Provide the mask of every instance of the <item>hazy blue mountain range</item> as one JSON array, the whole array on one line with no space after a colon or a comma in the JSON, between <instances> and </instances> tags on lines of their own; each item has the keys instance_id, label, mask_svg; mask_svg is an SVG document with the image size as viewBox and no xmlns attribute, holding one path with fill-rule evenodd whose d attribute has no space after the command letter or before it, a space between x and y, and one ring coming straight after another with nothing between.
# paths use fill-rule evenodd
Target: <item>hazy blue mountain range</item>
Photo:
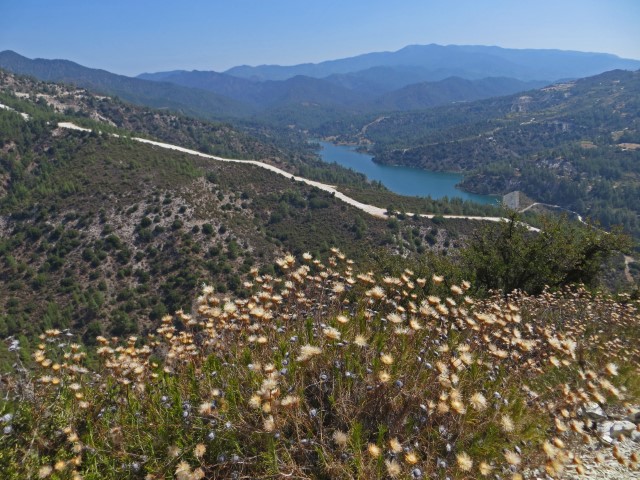
<instances>
[{"instance_id":1,"label":"hazy blue mountain range","mask_svg":"<svg viewBox=\"0 0 640 480\"><path fill-rule=\"evenodd\" d=\"M306 102L319 103L325 105L334 105L351 106L364 103L370 99L368 92L363 92L324 80L300 75L281 81L269 81L259 82L212 71L174 71L143 74L138 77L146 80L170 82L182 86L207 90L247 103L259 108L265 108L299 102Z\"/></svg>"},{"instance_id":2,"label":"hazy blue mountain range","mask_svg":"<svg viewBox=\"0 0 640 480\"><path fill-rule=\"evenodd\" d=\"M373 53L345 59L287 67L279 66L237 67L224 72L178 70L143 74L136 78L113 74L104 70L88 68L66 60L29 59L11 51L0 52L0 67L15 73L30 75L42 80L70 83L139 104L167 109L208 119L255 119L276 125L295 125L305 130L348 114L414 110L511 94L543 86L561 78L586 76L615 68L640 69L640 61L622 59L613 55L551 50L513 50L496 47L427 45L406 47L396 52Z\"/></svg>"},{"instance_id":3,"label":"hazy blue mountain range","mask_svg":"<svg viewBox=\"0 0 640 480\"><path fill-rule=\"evenodd\" d=\"M376 52L314 64L310 63L291 66L270 65L234 67L224 72L238 77L262 80L282 80L299 75L322 78L332 75L359 74L355 76L367 79L372 75L366 70L381 67L387 67L389 76L393 77L392 71L397 69L402 73L408 66L412 75L410 83L439 80L452 76L473 79L499 76L516 78L522 80L552 80L583 77L597 74L607 70L622 69L634 70L640 68L640 61L625 59L609 54L554 50L526 49L508 49L491 46L432 45L411 45L394 52Z\"/></svg>"},{"instance_id":4,"label":"hazy blue mountain range","mask_svg":"<svg viewBox=\"0 0 640 480\"><path fill-rule=\"evenodd\" d=\"M205 118L222 118L250 113L250 108L234 100L211 92L189 88L166 82L153 82L111 73L104 70L89 68L67 60L29 59L12 51L2 51L0 55L0 67L17 74L28 75L44 81L69 83L84 88L88 88L100 93L117 96L131 102L156 108L165 108Z\"/></svg>"},{"instance_id":5,"label":"hazy blue mountain range","mask_svg":"<svg viewBox=\"0 0 640 480\"><path fill-rule=\"evenodd\" d=\"M542 81L531 81L525 82L511 78L499 77L492 77L476 80L470 80L457 77L450 77L446 79L434 82L424 82L407 86L397 90L383 94L373 102L376 110L411 110L422 109L445 104L452 102L470 101L493 97L502 96L542 87L549 83Z\"/></svg>"},{"instance_id":6,"label":"hazy blue mountain range","mask_svg":"<svg viewBox=\"0 0 640 480\"><path fill-rule=\"evenodd\" d=\"M288 124L285 117L290 116L303 125L305 117L319 108L330 109L332 117L343 112L367 112L381 110L408 110L425 108L457 101L466 101L513 93L540 86L547 82L523 82L515 79L493 78L478 80L466 80L459 78L444 79L437 82L424 82L389 91L387 87L375 88L356 82L345 82L346 77L321 79L301 75L281 81L255 81L211 71L175 71L143 74L138 79L114 74L103 70L88 68L66 60L29 59L11 51L0 52L0 67L16 73L30 75L41 80L70 83L106 94L116 95L125 100L157 108L165 108L210 119L241 118L268 112L267 119L281 118Z\"/></svg>"},{"instance_id":7,"label":"hazy blue mountain range","mask_svg":"<svg viewBox=\"0 0 640 480\"><path fill-rule=\"evenodd\" d=\"M310 103L326 106L339 106L364 111L421 109L457 101L468 101L497 96L506 95L543 86L549 82L534 81L526 82L509 78L488 78L477 80L469 80L456 77L452 77L434 82L421 82L391 91L384 89L374 89L356 82L337 82L336 78L318 79L300 75L283 81L255 81L210 71L173 71L148 74L142 74L138 78L149 80L174 83L183 86L208 90L251 105L260 109L280 107L293 104Z\"/></svg>"}]
</instances>

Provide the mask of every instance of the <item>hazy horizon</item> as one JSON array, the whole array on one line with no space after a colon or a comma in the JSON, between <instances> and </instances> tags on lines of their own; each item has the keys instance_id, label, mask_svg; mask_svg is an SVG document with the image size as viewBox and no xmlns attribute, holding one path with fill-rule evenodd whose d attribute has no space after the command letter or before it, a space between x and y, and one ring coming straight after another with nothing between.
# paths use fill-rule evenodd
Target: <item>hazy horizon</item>
<instances>
[{"instance_id":1,"label":"hazy horizon","mask_svg":"<svg viewBox=\"0 0 640 480\"><path fill-rule=\"evenodd\" d=\"M76 0L55 4L41 0L26 0L3 5L0 19L0 50L11 50L30 58L65 59L90 67L132 76L142 73L181 69L223 71L238 65L294 65L302 63L316 63L373 52L396 51L409 45L483 45L519 49L551 49L613 54L622 58L640 59L640 2L633 0L613 0L609 2L590 0L540 1L530 5L504 0L460 0L454 4L440 0L403 0L390 4L378 0L327 1L320 4L302 4L295 0L276 0L269 2L242 0L233 3L193 0L177 5L167 0L127 2L120 0L104 3L83 2Z\"/></svg>"}]
</instances>

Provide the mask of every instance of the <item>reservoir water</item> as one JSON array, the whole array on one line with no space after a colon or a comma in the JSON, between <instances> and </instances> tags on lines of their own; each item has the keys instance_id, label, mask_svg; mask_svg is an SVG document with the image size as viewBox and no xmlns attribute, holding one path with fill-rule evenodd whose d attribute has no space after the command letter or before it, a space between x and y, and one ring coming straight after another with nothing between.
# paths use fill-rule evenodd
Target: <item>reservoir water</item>
<instances>
[{"instance_id":1,"label":"reservoir water","mask_svg":"<svg viewBox=\"0 0 640 480\"><path fill-rule=\"evenodd\" d=\"M435 172L416 168L401 166L391 166L374 163L371 156L355 151L353 147L337 145L326 142L318 142L322 148L319 153L323 161L330 163L335 163L366 175L369 180L377 180L390 190L401 195L429 197L436 199L445 197L452 198L456 197L482 204L494 204L498 200L495 196L472 194L455 187L463 178L462 174L443 172Z\"/></svg>"}]
</instances>

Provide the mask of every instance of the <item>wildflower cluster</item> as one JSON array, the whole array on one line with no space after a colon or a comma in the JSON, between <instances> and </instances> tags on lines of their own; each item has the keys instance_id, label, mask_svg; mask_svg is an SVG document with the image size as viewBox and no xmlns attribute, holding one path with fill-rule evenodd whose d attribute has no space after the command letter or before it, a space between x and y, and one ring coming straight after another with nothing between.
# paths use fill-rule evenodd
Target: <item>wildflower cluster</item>
<instances>
[{"instance_id":1,"label":"wildflower cluster","mask_svg":"<svg viewBox=\"0 0 640 480\"><path fill-rule=\"evenodd\" d=\"M166 316L153 336L123 340L99 338L99 364L90 370L83 366L86 356L79 345L58 347L54 333L47 333L35 359L41 372L29 391L12 390L13 437L0 439L2 469L15 476L47 477L65 469L75 476L166 478L168 472L180 479L286 476L304 477L359 478L477 478L496 475L517 477L531 466L542 468L551 476L584 471L575 443L597 441L589 419L583 413L586 404L632 401L638 376L637 306L629 301L613 301L579 290L529 297L519 293L477 301L467 295L471 284L448 285L443 277L422 278L407 270L397 277L355 272L353 263L336 249L326 265L305 253L300 264L290 254L276 262L282 275L275 277L252 271L249 298L222 297L205 285L190 314ZM637 469L637 459L620 457L620 462ZM43 441L29 442L35 435Z\"/></svg>"}]
</instances>

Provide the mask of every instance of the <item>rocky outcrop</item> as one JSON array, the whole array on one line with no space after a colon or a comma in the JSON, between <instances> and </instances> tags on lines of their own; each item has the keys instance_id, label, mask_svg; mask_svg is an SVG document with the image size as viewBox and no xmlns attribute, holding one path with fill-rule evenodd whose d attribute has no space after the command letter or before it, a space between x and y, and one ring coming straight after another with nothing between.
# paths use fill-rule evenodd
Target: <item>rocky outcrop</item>
<instances>
[{"instance_id":1,"label":"rocky outcrop","mask_svg":"<svg viewBox=\"0 0 640 480\"><path fill-rule=\"evenodd\" d=\"M607 413L606 408L596 403L589 403L584 406L581 413L584 418L591 421L600 441L591 443L583 446L576 452L582 460L585 471L583 475L579 475L572 471L562 478L573 480L582 479L625 480L640 479L640 472L636 457L640 452L640 408L631 409L629 414Z\"/></svg>"}]
</instances>

